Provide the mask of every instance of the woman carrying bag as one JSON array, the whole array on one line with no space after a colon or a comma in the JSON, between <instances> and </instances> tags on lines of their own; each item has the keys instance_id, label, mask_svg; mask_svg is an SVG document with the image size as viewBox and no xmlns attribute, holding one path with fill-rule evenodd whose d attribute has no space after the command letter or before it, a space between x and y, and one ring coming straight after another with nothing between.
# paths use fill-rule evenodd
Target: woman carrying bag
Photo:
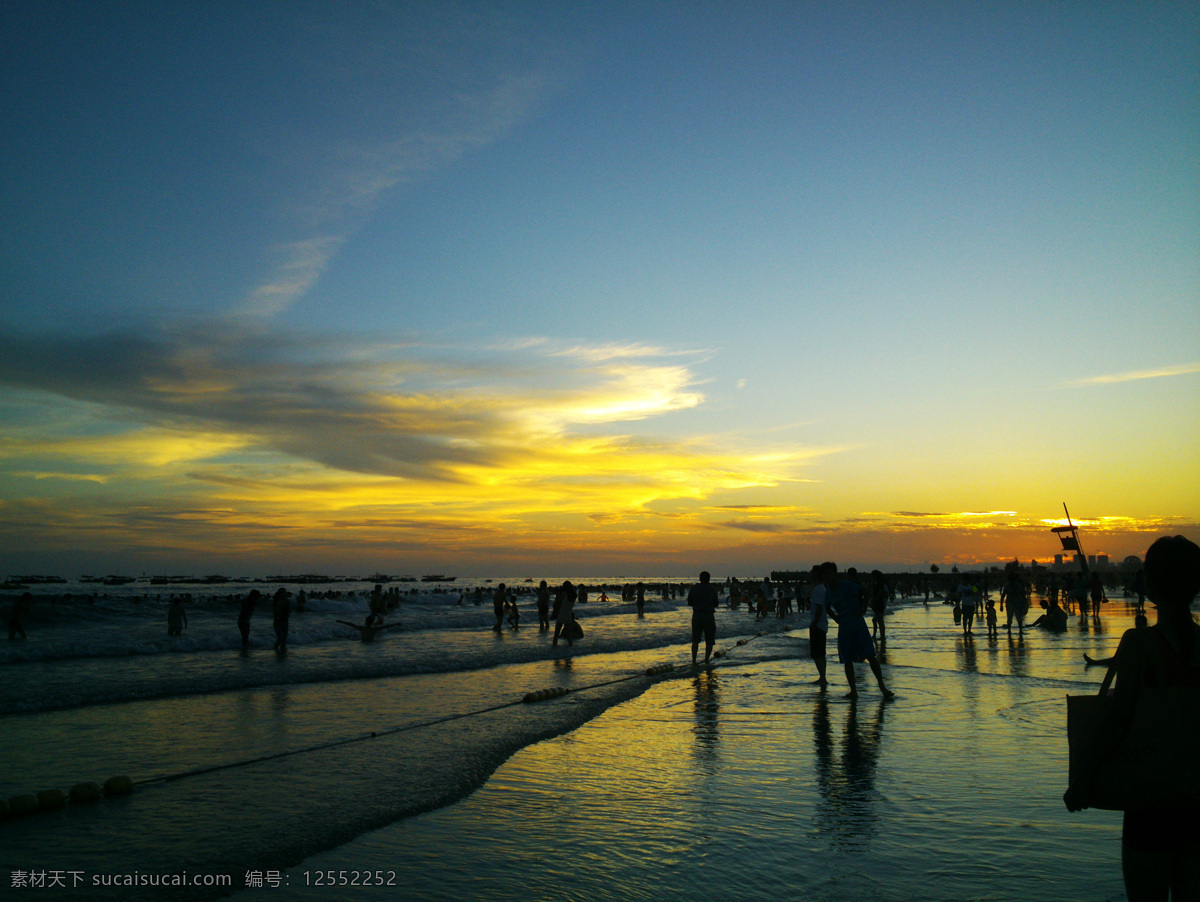
<instances>
[{"instance_id":1,"label":"woman carrying bag","mask_svg":"<svg viewBox=\"0 0 1200 902\"><path fill-rule=\"evenodd\" d=\"M1198 719L1200 712L1200 629L1191 618L1190 605L1200 589L1200 547L1182 536L1158 539L1148 550L1145 561L1146 593L1158 610L1158 623L1152 628L1125 631L1114 661L1116 680L1113 694L1069 699L1069 729L1072 748L1070 784L1063 801L1071 812L1090 807L1123 810L1122 869L1129 900L1200 900L1200 792L1197 787ZM1094 713L1099 724L1089 730L1074 709Z\"/></svg>"}]
</instances>

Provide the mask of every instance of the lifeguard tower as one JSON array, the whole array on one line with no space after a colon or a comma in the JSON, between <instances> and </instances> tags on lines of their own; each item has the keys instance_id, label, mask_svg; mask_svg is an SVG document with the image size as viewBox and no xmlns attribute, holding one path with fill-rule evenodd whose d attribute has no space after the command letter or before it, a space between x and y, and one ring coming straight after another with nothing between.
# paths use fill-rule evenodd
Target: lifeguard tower
<instances>
[{"instance_id":1,"label":"lifeguard tower","mask_svg":"<svg viewBox=\"0 0 1200 902\"><path fill-rule=\"evenodd\" d=\"M1067 525L1055 527L1050 530L1057 534L1061 542L1064 551L1074 552L1081 565L1082 571L1088 573L1087 557L1083 552L1078 537L1078 528L1071 520L1067 507L1064 501L1064 511L1067 517Z\"/></svg>"}]
</instances>

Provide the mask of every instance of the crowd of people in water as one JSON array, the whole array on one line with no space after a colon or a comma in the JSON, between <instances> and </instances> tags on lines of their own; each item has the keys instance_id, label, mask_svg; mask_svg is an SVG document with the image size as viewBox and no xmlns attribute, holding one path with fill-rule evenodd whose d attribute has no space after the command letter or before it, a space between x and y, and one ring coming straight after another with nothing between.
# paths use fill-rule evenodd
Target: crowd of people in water
<instances>
[{"instance_id":1,"label":"crowd of people in water","mask_svg":"<svg viewBox=\"0 0 1200 902\"><path fill-rule=\"evenodd\" d=\"M1099 573L1062 574L1039 570L1030 575L1013 563L1003 573L889 574L874 569L864 580L852 567L846 573L847 583L860 587L872 638L886 642L887 612L899 599L952 605L954 620L966 638L973 638L976 620L984 621L989 639L998 637L1000 613L1005 615L1006 630L1011 636L1014 624L1020 637L1028 626L1060 631L1067 629L1069 614L1097 617L1109 591L1120 589L1125 595L1137 597L1137 612L1144 612L1145 588L1143 571L1124 581L1113 571L1104 580ZM690 596L696 585L645 582L592 586L567 582L550 587L544 579L540 584L481 586L462 591L436 589L453 604L482 606L491 600L495 616L493 631L518 630L522 624L521 602L536 598L539 632L554 632L552 646L564 638L570 646L583 635L574 609L590 602L635 604L638 618L645 618L648 597L670 603ZM814 599L824 593L827 569L822 563L805 573L791 572L784 578L740 579L734 576L710 585L718 606L745 611L757 620L812 612ZM281 587L268 597L257 589L227 598L238 610L237 622L244 649L250 647L251 624L260 608L270 604L275 650L286 653L291 612L304 613L309 598L356 598L355 590L300 591L294 594ZM383 631L402 627L390 614L403 606L406 595L420 590L375 584L368 597L369 612L363 622L337 621L353 630L357 638L370 642ZM26 622L36 597L27 592L11 600L8 614L9 640L27 639ZM187 627L186 605L192 601L191 593L171 594L167 618L168 636L180 636ZM1043 594L1041 616L1026 623L1033 594ZM81 601L67 596L51 596L50 600ZM992 599L992 588L999 581L998 598Z\"/></svg>"}]
</instances>

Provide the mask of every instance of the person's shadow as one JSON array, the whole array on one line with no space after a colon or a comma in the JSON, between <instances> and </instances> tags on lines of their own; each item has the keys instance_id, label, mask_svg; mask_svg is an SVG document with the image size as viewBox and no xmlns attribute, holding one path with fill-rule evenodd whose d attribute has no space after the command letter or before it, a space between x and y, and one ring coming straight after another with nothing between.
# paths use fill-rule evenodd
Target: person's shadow
<instances>
[{"instance_id":1,"label":"person's shadow","mask_svg":"<svg viewBox=\"0 0 1200 902\"><path fill-rule=\"evenodd\" d=\"M831 836L831 845L841 851L867 847L877 830L876 794L874 782L880 751L886 703L880 699L872 714L857 700L851 700L842 732L840 750L835 747L834 729L827 698L821 695L814 710L813 729L817 786L821 794L817 804L816 823L819 834Z\"/></svg>"}]
</instances>

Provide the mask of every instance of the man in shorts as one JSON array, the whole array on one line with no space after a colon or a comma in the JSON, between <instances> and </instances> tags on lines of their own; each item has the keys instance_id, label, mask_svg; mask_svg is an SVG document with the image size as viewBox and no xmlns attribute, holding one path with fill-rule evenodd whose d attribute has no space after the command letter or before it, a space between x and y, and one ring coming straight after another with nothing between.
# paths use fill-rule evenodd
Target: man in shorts
<instances>
[{"instance_id":1,"label":"man in shorts","mask_svg":"<svg viewBox=\"0 0 1200 902\"><path fill-rule=\"evenodd\" d=\"M692 621L692 664L697 665L698 648L701 635L705 637L706 647L704 662L709 663L715 641L716 630L715 611L718 605L718 595L715 587L711 585L709 572L704 571L699 574L700 583L691 588L688 595L688 604L693 608Z\"/></svg>"}]
</instances>

